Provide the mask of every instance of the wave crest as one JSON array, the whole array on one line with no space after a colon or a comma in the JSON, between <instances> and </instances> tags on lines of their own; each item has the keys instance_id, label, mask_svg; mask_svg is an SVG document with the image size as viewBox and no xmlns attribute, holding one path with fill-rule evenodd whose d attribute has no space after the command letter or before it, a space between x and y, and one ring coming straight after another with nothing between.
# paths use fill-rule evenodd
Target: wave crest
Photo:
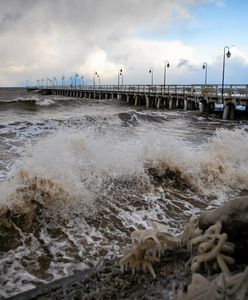
<instances>
[{"instance_id":1,"label":"wave crest","mask_svg":"<svg viewBox=\"0 0 248 300\"><path fill-rule=\"evenodd\" d=\"M32 226L38 224L40 216L49 213L50 217L61 211L61 208L66 206L70 201L71 196L59 183L50 179L42 178L36 176L32 176L27 170L22 170L18 173L17 177L21 184L14 192L9 195L7 201L8 205L2 207L0 212L1 218L0 225L8 228L9 229L17 225L22 231L29 231Z\"/></svg>"}]
</instances>

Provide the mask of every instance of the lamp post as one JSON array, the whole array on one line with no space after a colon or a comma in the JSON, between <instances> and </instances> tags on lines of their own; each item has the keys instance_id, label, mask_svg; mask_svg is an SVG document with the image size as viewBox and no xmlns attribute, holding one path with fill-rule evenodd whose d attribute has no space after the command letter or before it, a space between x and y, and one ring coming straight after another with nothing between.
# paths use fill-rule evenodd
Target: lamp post
<instances>
[{"instance_id":1,"label":"lamp post","mask_svg":"<svg viewBox=\"0 0 248 300\"><path fill-rule=\"evenodd\" d=\"M37 80L37 87L39 87L39 84L40 80Z\"/></svg>"},{"instance_id":2,"label":"lamp post","mask_svg":"<svg viewBox=\"0 0 248 300\"><path fill-rule=\"evenodd\" d=\"M41 88L43 88L43 83L44 79L41 79Z\"/></svg>"},{"instance_id":3,"label":"lamp post","mask_svg":"<svg viewBox=\"0 0 248 300\"><path fill-rule=\"evenodd\" d=\"M53 81L53 87L55 87L55 85L58 86L57 78L54 76Z\"/></svg>"},{"instance_id":4,"label":"lamp post","mask_svg":"<svg viewBox=\"0 0 248 300\"><path fill-rule=\"evenodd\" d=\"M97 72L94 72L93 75L93 88L95 85L95 77L97 74Z\"/></svg>"},{"instance_id":5,"label":"lamp post","mask_svg":"<svg viewBox=\"0 0 248 300\"><path fill-rule=\"evenodd\" d=\"M205 87L207 83L207 72L208 66L206 62L204 64L203 62L202 69L205 70Z\"/></svg>"},{"instance_id":6,"label":"lamp post","mask_svg":"<svg viewBox=\"0 0 248 300\"><path fill-rule=\"evenodd\" d=\"M63 89L64 86L64 82L65 76L63 75L61 79L61 85Z\"/></svg>"},{"instance_id":7,"label":"lamp post","mask_svg":"<svg viewBox=\"0 0 248 300\"><path fill-rule=\"evenodd\" d=\"M166 69L170 67L169 61L167 60L165 60L164 69L164 87L165 89L166 81Z\"/></svg>"},{"instance_id":8,"label":"lamp post","mask_svg":"<svg viewBox=\"0 0 248 300\"><path fill-rule=\"evenodd\" d=\"M149 72L151 75L151 85L153 85L153 68L151 68L150 67Z\"/></svg>"},{"instance_id":9,"label":"lamp post","mask_svg":"<svg viewBox=\"0 0 248 300\"><path fill-rule=\"evenodd\" d=\"M77 82L76 79L78 76L77 72L74 77L75 79L75 90L77 86Z\"/></svg>"},{"instance_id":10,"label":"lamp post","mask_svg":"<svg viewBox=\"0 0 248 300\"><path fill-rule=\"evenodd\" d=\"M98 84L99 82L99 87L100 85L100 76L101 75L97 74L97 77L99 81Z\"/></svg>"},{"instance_id":11,"label":"lamp post","mask_svg":"<svg viewBox=\"0 0 248 300\"><path fill-rule=\"evenodd\" d=\"M50 79L48 78L46 78L46 87L48 88L49 87L49 83Z\"/></svg>"},{"instance_id":12,"label":"lamp post","mask_svg":"<svg viewBox=\"0 0 248 300\"><path fill-rule=\"evenodd\" d=\"M70 77L71 83L70 82L71 88L72 90L73 84L73 79L74 78Z\"/></svg>"},{"instance_id":13,"label":"lamp post","mask_svg":"<svg viewBox=\"0 0 248 300\"><path fill-rule=\"evenodd\" d=\"M227 46L224 47L223 62L223 66L222 81L222 93L221 91L222 97L222 104L224 104L224 83L225 67L225 56L227 56L227 58L230 58L231 54L230 52L230 48ZM227 54L226 52L227 49Z\"/></svg>"},{"instance_id":14,"label":"lamp post","mask_svg":"<svg viewBox=\"0 0 248 300\"><path fill-rule=\"evenodd\" d=\"M121 77L121 84L123 87L123 69L120 69L120 73L119 74Z\"/></svg>"},{"instance_id":15,"label":"lamp post","mask_svg":"<svg viewBox=\"0 0 248 300\"><path fill-rule=\"evenodd\" d=\"M79 78L81 78L81 85L84 86L84 76L83 75Z\"/></svg>"},{"instance_id":16,"label":"lamp post","mask_svg":"<svg viewBox=\"0 0 248 300\"><path fill-rule=\"evenodd\" d=\"M122 76L123 70L122 68L118 68L118 89L119 91L120 80L120 76Z\"/></svg>"}]
</instances>

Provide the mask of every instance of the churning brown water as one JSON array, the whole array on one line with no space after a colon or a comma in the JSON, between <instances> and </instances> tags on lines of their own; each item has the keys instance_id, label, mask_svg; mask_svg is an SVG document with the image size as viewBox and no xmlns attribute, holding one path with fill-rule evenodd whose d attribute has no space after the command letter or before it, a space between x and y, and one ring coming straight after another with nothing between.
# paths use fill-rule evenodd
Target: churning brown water
<instances>
[{"instance_id":1,"label":"churning brown water","mask_svg":"<svg viewBox=\"0 0 248 300\"><path fill-rule=\"evenodd\" d=\"M248 185L248 121L227 122L213 118L203 118L196 112L154 110L135 108L116 100L99 100L79 99L54 96L42 96L37 93L29 93L21 89L0 89L0 281L0 298L4 298L94 265L101 258L119 256L122 250L130 241L129 236L134 229L151 227L153 222L165 223L172 232L179 233L187 219L193 214L199 213L202 208L212 207L224 201L230 196L245 191Z\"/></svg>"}]
</instances>

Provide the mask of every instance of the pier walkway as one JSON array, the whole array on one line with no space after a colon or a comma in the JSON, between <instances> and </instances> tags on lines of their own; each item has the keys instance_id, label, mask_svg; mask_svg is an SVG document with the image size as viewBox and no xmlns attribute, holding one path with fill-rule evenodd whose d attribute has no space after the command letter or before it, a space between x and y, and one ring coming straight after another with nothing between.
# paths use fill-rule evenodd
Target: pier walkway
<instances>
[{"instance_id":1,"label":"pier walkway","mask_svg":"<svg viewBox=\"0 0 248 300\"><path fill-rule=\"evenodd\" d=\"M28 87L27 91L39 90L42 94L47 95L51 94L56 95L60 95L70 97L97 99L117 99L125 101L130 105L150 107L160 109L175 109L194 110L199 109L201 113L211 113L215 111L218 106L223 112L223 119L235 119L235 109L238 105L243 110L247 112L248 110L248 85L225 85L222 89L222 85L137 85L88 85L73 87L64 87L60 86L48 87Z\"/></svg>"}]
</instances>

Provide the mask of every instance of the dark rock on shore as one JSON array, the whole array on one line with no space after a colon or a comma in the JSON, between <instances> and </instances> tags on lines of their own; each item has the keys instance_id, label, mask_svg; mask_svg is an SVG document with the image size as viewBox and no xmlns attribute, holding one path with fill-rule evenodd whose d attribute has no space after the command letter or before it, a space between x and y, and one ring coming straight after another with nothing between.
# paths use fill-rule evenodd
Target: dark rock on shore
<instances>
[{"instance_id":1,"label":"dark rock on shore","mask_svg":"<svg viewBox=\"0 0 248 300\"><path fill-rule=\"evenodd\" d=\"M241 196L233 199L219 207L215 209L210 211L206 211L202 213L199 219L199 227L204 230L218 221L222 222L222 232L227 233L229 241L235 244L235 257L236 261L248 262L247 252L248 246L248 196Z\"/></svg>"}]
</instances>

